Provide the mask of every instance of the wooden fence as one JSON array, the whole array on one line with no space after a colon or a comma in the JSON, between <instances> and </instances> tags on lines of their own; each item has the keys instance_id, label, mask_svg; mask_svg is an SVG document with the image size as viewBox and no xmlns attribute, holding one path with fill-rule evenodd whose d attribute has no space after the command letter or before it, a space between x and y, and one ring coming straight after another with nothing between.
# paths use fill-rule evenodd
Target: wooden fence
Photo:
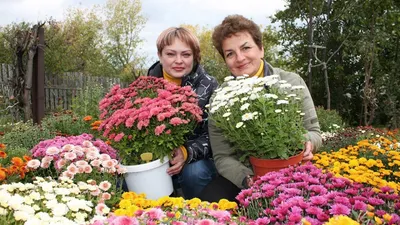
<instances>
[{"instance_id":1,"label":"wooden fence","mask_svg":"<svg viewBox=\"0 0 400 225\"><path fill-rule=\"evenodd\" d=\"M45 106L46 112L54 111L58 108L71 109L72 99L80 93L84 87L92 85L101 85L106 92L115 84L121 84L121 86L127 86L127 84L121 82L119 78L89 76L79 72L73 72L71 73L65 73L61 75L57 75L45 74ZM0 64L0 103L7 105L12 104L12 99L10 103L11 96L13 96L13 92L12 85L14 77L14 71L12 65ZM0 110L2 109L0 104Z\"/></svg>"}]
</instances>

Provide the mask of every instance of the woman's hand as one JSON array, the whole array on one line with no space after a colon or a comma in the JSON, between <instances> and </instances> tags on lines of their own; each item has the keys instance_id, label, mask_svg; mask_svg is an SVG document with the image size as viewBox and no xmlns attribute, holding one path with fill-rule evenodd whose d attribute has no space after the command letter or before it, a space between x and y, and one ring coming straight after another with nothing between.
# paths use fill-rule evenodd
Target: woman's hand
<instances>
[{"instance_id":1,"label":"woman's hand","mask_svg":"<svg viewBox=\"0 0 400 225\"><path fill-rule=\"evenodd\" d=\"M308 161L312 160L313 156L312 149L313 151L313 143L312 145L311 141L307 141L305 144L305 149L303 155L303 161Z\"/></svg>"},{"instance_id":2,"label":"woman's hand","mask_svg":"<svg viewBox=\"0 0 400 225\"><path fill-rule=\"evenodd\" d=\"M171 161L170 160L171 167L167 169L167 173L171 176L180 173L182 169L185 164L185 161L183 153L180 147L174 149Z\"/></svg>"}]
</instances>

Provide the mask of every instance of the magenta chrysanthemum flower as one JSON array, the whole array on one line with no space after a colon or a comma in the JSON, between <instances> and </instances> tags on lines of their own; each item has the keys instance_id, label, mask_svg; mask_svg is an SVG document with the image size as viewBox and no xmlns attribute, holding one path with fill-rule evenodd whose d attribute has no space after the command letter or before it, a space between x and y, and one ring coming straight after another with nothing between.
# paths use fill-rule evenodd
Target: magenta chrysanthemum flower
<instances>
[{"instance_id":1,"label":"magenta chrysanthemum flower","mask_svg":"<svg viewBox=\"0 0 400 225\"><path fill-rule=\"evenodd\" d=\"M382 199L374 198L375 197L371 197L369 198L368 199L368 203L373 206L382 205L385 203Z\"/></svg>"},{"instance_id":2,"label":"magenta chrysanthemum flower","mask_svg":"<svg viewBox=\"0 0 400 225\"><path fill-rule=\"evenodd\" d=\"M312 204L314 205L321 206L327 204L327 198L323 196L312 196L314 197L310 197L310 199L309 199Z\"/></svg>"},{"instance_id":3,"label":"magenta chrysanthemum flower","mask_svg":"<svg viewBox=\"0 0 400 225\"><path fill-rule=\"evenodd\" d=\"M288 216L290 217L288 218L290 223L294 223L296 224L300 222L302 218L302 215L299 213L292 213Z\"/></svg>"},{"instance_id":4,"label":"magenta chrysanthemum flower","mask_svg":"<svg viewBox=\"0 0 400 225\"><path fill-rule=\"evenodd\" d=\"M254 221L256 225L267 225L271 223L269 222L271 222L269 218L265 217L261 217L263 218L258 218L258 219Z\"/></svg>"},{"instance_id":5,"label":"magenta chrysanthemum flower","mask_svg":"<svg viewBox=\"0 0 400 225\"><path fill-rule=\"evenodd\" d=\"M337 203L338 203L348 206L348 207L351 206L349 199L347 197L337 196L334 198L334 202Z\"/></svg>"},{"instance_id":6,"label":"magenta chrysanthemum flower","mask_svg":"<svg viewBox=\"0 0 400 225\"><path fill-rule=\"evenodd\" d=\"M367 208L367 204L361 201L357 200L356 199L353 207L355 210L365 211Z\"/></svg>"},{"instance_id":7,"label":"magenta chrysanthemum flower","mask_svg":"<svg viewBox=\"0 0 400 225\"><path fill-rule=\"evenodd\" d=\"M334 206L333 204L329 210L330 214L335 215L349 215L351 210L346 205L340 204L334 204Z\"/></svg>"}]
</instances>

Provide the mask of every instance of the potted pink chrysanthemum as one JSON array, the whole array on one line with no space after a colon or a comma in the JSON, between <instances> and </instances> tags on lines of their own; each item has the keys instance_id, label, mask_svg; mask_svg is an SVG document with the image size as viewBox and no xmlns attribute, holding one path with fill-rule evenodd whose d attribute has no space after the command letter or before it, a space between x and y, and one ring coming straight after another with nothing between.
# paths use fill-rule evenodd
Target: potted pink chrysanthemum
<instances>
[{"instance_id":1,"label":"potted pink chrysanthemum","mask_svg":"<svg viewBox=\"0 0 400 225\"><path fill-rule=\"evenodd\" d=\"M148 174L149 171L154 171L154 168L159 167L163 178L155 178L151 180L162 179L166 179L171 183L167 189L172 191L172 185L171 178L167 175L165 171L168 166L168 156L173 152L171 151L184 143L186 138L194 129L198 122L202 121L202 111L198 104L197 96L190 86L181 87L168 82L164 79L151 77L140 77L126 88L122 88L118 85L114 86L99 103L101 113L100 118L102 122L98 129L103 132L103 136L109 139L114 147L118 150L118 154L121 159L123 164L128 166L137 165L133 167L127 167L128 172L125 178L128 184L128 188L137 192L144 191L148 191L149 185L142 182L145 180L128 182L132 175L129 171L135 172L135 178L139 175L136 173L144 171L143 177L153 177L155 174ZM152 184L150 185L164 190L166 186L159 186Z\"/></svg>"}]
</instances>

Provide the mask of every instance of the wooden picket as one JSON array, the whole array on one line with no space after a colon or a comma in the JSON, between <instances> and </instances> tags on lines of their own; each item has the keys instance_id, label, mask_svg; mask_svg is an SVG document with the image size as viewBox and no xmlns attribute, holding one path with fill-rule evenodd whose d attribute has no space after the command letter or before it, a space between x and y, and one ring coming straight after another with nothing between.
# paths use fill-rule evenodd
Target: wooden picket
<instances>
[{"instance_id":1,"label":"wooden picket","mask_svg":"<svg viewBox=\"0 0 400 225\"><path fill-rule=\"evenodd\" d=\"M115 84L121 84L121 86L127 86L127 84L121 82L119 78L90 76L84 74L79 72L69 72L61 75L45 74L45 108L47 112L53 111L57 109L57 107L65 109L71 109L72 102L72 98L78 95L85 86L96 84L100 85L107 91ZM13 79L13 69L12 65L0 64L0 96L3 95L3 98L7 100L13 95L11 84L11 79ZM9 105L9 102L4 103Z\"/></svg>"}]
</instances>

